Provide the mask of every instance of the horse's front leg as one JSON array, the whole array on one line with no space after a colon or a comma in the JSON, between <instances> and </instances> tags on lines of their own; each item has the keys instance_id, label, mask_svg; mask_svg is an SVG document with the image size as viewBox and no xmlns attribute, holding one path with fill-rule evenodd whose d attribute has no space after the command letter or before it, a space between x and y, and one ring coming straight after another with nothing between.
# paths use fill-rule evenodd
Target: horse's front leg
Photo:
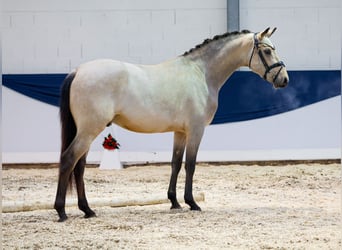
<instances>
[{"instance_id":1,"label":"horse's front leg","mask_svg":"<svg viewBox=\"0 0 342 250\"><path fill-rule=\"evenodd\" d=\"M189 205L191 210L194 210L201 211L201 209L196 203L193 197L193 193L192 189L193 185L193 177L195 170L196 160L190 159L192 160L188 159L190 160L186 160L185 167L186 171L186 175L185 190L184 197L185 203Z\"/></svg>"},{"instance_id":2,"label":"horse's front leg","mask_svg":"<svg viewBox=\"0 0 342 250\"><path fill-rule=\"evenodd\" d=\"M201 211L201 209L196 203L193 197L193 189L192 191L193 183L193 178L195 170L197 154L200 142L203 134L204 128L203 129L199 129L188 137L186 151L186 160L185 164L186 174L185 188L184 197L185 202L189 205L191 210L194 210Z\"/></svg>"},{"instance_id":3,"label":"horse's front leg","mask_svg":"<svg viewBox=\"0 0 342 250\"><path fill-rule=\"evenodd\" d=\"M178 175L180 171L185 147L185 142L186 138L184 133L175 132L174 135L174 139L173 154L171 166L172 166L172 170L168 191L168 198L171 202L172 206L171 205L171 209L180 209L181 207L177 200L176 193L176 187Z\"/></svg>"}]
</instances>

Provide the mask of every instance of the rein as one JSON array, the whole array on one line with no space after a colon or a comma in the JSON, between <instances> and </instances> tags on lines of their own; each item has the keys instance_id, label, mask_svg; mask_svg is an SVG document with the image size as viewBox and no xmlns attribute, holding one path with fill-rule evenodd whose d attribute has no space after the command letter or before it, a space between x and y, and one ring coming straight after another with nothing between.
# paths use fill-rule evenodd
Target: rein
<instances>
[{"instance_id":1,"label":"rein","mask_svg":"<svg viewBox=\"0 0 342 250\"><path fill-rule=\"evenodd\" d=\"M277 62L269 66L266 61L264 56L261 51L259 46L262 45L264 45L269 47L273 50L275 49L274 47L266 43L259 42L257 38L257 33L255 33L254 36L254 44L253 49L249 62L249 66L250 68L251 64L255 49L259 50L258 51L258 54L265 68L265 72L263 77L266 81L267 79L267 75L273 68L280 67L280 68L277 73L273 79L273 83L276 80L280 72L285 65L282 61Z\"/></svg>"}]
</instances>

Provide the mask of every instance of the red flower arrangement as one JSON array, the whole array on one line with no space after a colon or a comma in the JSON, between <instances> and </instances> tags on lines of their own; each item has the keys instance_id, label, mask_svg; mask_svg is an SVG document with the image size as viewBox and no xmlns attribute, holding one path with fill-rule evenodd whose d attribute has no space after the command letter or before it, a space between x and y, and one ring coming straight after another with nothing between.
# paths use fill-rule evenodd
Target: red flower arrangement
<instances>
[{"instance_id":1,"label":"red flower arrangement","mask_svg":"<svg viewBox=\"0 0 342 250\"><path fill-rule=\"evenodd\" d=\"M104 138L103 147L108 150L113 150L118 149L120 148L120 144L117 142L115 138L113 138L111 134L108 134L108 136Z\"/></svg>"}]
</instances>

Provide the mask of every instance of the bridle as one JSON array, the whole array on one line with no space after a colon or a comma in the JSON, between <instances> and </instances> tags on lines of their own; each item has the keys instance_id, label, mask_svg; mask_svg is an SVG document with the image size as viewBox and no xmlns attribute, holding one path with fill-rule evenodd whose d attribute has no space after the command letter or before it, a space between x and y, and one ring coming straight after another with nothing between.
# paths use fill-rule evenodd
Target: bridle
<instances>
[{"instance_id":1,"label":"bridle","mask_svg":"<svg viewBox=\"0 0 342 250\"><path fill-rule=\"evenodd\" d=\"M257 33L255 33L254 36L254 44L253 49L249 62L249 69L251 65L251 64L255 49L259 50L258 51L258 54L265 68L265 72L263 77L266 81L267 79L267 75L273 68L280 67L280 68L275 76L274 75L273 81L274 83L284 66L285 68L285 64L281 61L275 63L269 66L266 61L264 56L260 49L260 45L263 45L269 47L273 50L275 50L275 48L269 44L265 43L259 42L257 38Z\"/></svg>"}]
</instances>

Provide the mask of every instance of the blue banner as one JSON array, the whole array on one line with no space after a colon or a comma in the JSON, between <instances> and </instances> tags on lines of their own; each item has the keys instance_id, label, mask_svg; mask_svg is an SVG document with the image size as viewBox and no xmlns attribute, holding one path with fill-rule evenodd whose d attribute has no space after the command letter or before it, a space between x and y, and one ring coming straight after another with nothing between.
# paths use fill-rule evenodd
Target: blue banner
<instances>
[{"instance_id":1,"label":"blue banner","mask_svg":"<svg viewBox=\"0 0 342 250\"><path fill-rule=\"evenodd\" d=\"M243 121L265 117L289 111L333 97L341 95L341 72L337 70L335 71L289 71L290 82L286 88L282 89L275 89L256 74L248 71L236 71L222 88L219 97L219 106L214 118L212 124L217 124L231 122ZM3 85L20 93L35 99L52 105L59 106L60 88L66 74L8 74L2 76Z\"/></svg>"},{"instance_id":2,"label":"blue banner","mask_svg":"<svg viewBox=\"0 0 342 250\"><path fill-rule=\"evenodd\" d=\"M2 76L2 84L7 87L24 95L28 96L32 98L55 106L59 106L60 91L61 85L63 81L67 74L8 74Z\"/></svg>"},{"instance_id":3,"label":"blue banner","mask_svg":"<svg viewBox=\"0 0 342 250\"><path fill-rule=\"evenodd\" d=\"M341 95L341 71L288 71L290 81L287 87L282 89L274 89L271 84L265 81L253 72L248 72L238 71L233 74L222 88L219 97L219 106L212 123L213 124L241 121L265 117L289 111L333 97Z\"/></svg>"}]
</instances>

